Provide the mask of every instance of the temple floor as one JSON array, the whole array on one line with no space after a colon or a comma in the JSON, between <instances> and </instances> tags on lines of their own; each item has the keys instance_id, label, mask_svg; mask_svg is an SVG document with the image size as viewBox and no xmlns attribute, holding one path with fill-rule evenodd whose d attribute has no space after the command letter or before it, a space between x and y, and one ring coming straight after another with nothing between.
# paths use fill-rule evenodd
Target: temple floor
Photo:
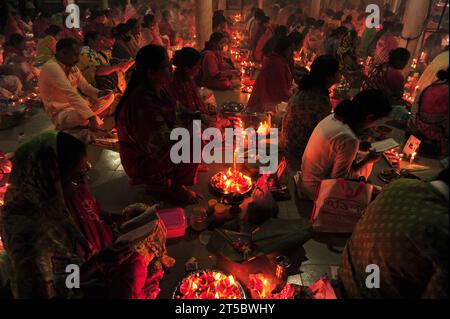
<instances>
[{"instance_id":1,"label":"temple floor","mask_svg":"<svg viewBox=\"0 0 450 319\"><path fill-rule=\"evenodd\" d=\"M88 154L93 167L89 174L91 191L98 200L104 210L115 211L120 211L128 205L137 202L155 203L155 199L146 193L144 186L130 186L120 161L119 153L99 146L89 145ZM241 265L233 264L211 255L200 241L198 233L188 228L185 236L180 238L167 240L168 254L176 259L176 264L165 276L161 283L161 292L158 298L171 298L174 288L185 273L185 264L191 257L195 257L198 263L199 269L212 268L219 266L233 273L245 283L248 274L260 272L273 276L274 264L266 261L274 255L258 259ZM303 285L310 285L326 273L330 274L330 267L339 265L341 253L349 236L337 235L316 235L293 253L293 263L291 273L300 273ZM53 128L42 108L38 109L30 116L23 120L21 124L11 129L0 131L0 150L7 152L13 151L18 145L18 133L25 133L26 138ZM303 218L308 221L312 207L312 203L296 199L293 180L293 171L289 169L287 182L292 200L279 202L279 219L297 220ZM215 198L209 191L208 185L212 176L220 170L223 170L226 164L213 164L208 166L209 171L198 173L198 183L192 188L203 195L204 199L199 204L183 207L188 217L196 206L206 208L208 199ZM246 102L247 96L238 92L218 92L216 96L218 104L230 101ZM381 186L382 182L376 177L381 170L388 167L387 163L383 160L376 164L370 181ZM429 159L422 159L430 166L438 170L438 161ZM403 141L402 132L394 129L393 135L400 143ZM172 207L165 203L160 203L162 208Z\"/></svg>"}]
</instances>

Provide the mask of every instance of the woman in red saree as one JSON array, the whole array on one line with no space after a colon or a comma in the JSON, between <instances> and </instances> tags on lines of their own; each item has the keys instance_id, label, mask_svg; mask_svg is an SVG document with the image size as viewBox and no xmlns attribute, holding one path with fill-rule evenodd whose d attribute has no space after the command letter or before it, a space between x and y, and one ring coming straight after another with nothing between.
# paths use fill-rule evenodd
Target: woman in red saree
<instances>
[{"instance_id":1,"label":"woman in red saree","mask_svg":"<svg viewBox=\"0 0 450 319\"><path fill-rule=\"evenodd\" d=\"M410 54L408 50L404 48L398 48L389 52L389 59L387 63L384 63L377 66L370 72L367 78L362 85L361 90L374 89L381 90L389 99L393 105L404 105L403 97L405 80L402 71L406 66L410 58Z\"/></svg>"},{"instance_id":2,"label":"woman in red saree","mask_svg":"<svg viewBox=\"0 0 450 319\"><path fill-rule=\"evenodd\" d=\"M172 201L180 201L187 204L197 202L201 195L190 190L185 186L195 184L199 163L173 163L170 154L171 149L175 142L170 140L170 132L177 126L176 107L175 101L164 88L169 84L171 75L171 65L166 51L162 46L148 45L140 50L136 58L136 69L124 94L116 109L116 122L118 133L120 149L120 155L123 167L131 182L137 184L145 184L161 195L170 196Z\"/></svg>"},{"instance_id":3,"label":"woman in red saree","mask_svg":"<svg viewBox=\"0 0 450 319\"><path fill-rule=\"evenodd\" d=\"M193 48L187 47L175 52L172 63L176 68L173 76L173 80L169 88L169 90L172 95L181 106L192 112L208 113L206 107L202 100L197 86L194 80L195 77L199 74L201 66L201 54Z\"/></svg>"},{"instance_id":4,"label":"woman in red saree","mask_svg":"<svg viewBox=\"0 0 450 319\"><path fill-rule=\"evenodd\" d=\"M142 46L145 46L151 44L164 46L158 27L155 16L152 14L148 14L144 16L142 26L141 32L142 38Z\"/></svg>"},{"instance_id":5,"label":"woman in red saree","mask_svg":"<svg viewBox=\"0 0 450 319\"><path fill-rule=\"evenodd\" d=\"M442 70L437 73L438 80L423 90L417 98L412 108L412 117L409 122L409 128L415 136L419 137L422 141L421 150L425 153L432 155L444 156L448 155L449 119L449 71L447 67L446 71Z\"/></svg>"},{"instance_id":6,"label":"woman in red saree","mask_svg":"<svg viewBox=\"0 0 450 319\"><path fill-rule=\"evenodd\" d=\"M159 23L159 31L162 36L166 36L170 39L170 43L172 46L175 42L176 32L173 28L172 25L172 16L169 10L163 10L161 19Z\"/></svg>"},{"instance_id":7,"label":"woman in red saree","mask_svg":"<svg viewBox=\"0 0 450 319\"><path fill-rule=\"evenodd\" d=\"M270 22L270 18L266 16L265 16L260 23L260 26L255 37L253 45L251 49L252 53L252 57L255 61L260 62L262 62L263 58L263 48L273 35L273 31L269 23Z\"/></svg>"},{"instance_id":8,"label":"woman in red saree","mask_svg":"<svg viewBox=\"0 0 450 319\"><path fill-rule=\"evenodd\" d=\"M85 145L70 135L60 132L48 132L37 136L22 145L15 153L13 160L13 169L10 176L10 183L0 217L0 231L8 258L11 262L11 269L9 277L10 287L14 297L22 299L38 298L155 298L158 291L156 278L161 278L162 268L155 269L148 267L150 260L140 253L131 250L129 242L115 243L117 237L113 229L128 219L143 213L150 213L150 208L145 205L133 205L124 210L122 215L106 214L102 212L98 203L88 190L86 177L90 166L87 158ZM65 269L70 264L78 265L80 272L80 289L70 289L66 284L67 273ZM163 237L151 237L159 256L165 256L165 247ZM152 259L152 266L159 260L163 263L169 260L165 257Z\"/></svg>"},{"instance_id":9,"label":"woman in red saree","mask_svg":"<svg viewBox=\"0 0 450 319\"><path fill-rule=\"evenodd\" d=\"M231 79L240 75L240 71L231 69L224 64L222 53L226 40L225 36L221 33L216 32L211 35L209 41L205 43L205 47L202 53L202 64L201 85L213 90L229 90L232 86Z\"/></svg>"},{"instance_id":10,"label":"woman in red saree","mask_svg":"<svg viewBox=\"0 0 450 319\"><path fill-rule=\"evenodd\" d=\"M248 102L248 109L254 112L261 112L274 111L276 105L284 101L288 101L292 94L293 72L293 45L291 40L286 37L279 39L274 51L271 55L265 58L261 71L256 80L253 91Z\"/></svg>"}]
</instances>

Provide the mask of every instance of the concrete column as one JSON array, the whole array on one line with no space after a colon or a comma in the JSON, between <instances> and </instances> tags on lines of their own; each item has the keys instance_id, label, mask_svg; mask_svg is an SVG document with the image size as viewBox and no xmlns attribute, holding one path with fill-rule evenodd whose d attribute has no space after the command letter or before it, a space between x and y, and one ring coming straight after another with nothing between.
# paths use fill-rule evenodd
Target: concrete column
<instances>
[{"instance_id":1,"label":"concrete column","mask_svg":"<svg viewBox=\"0 0 450 319\"><path fill-rule=\"evenodd\" d=\"M109 7L109 1L107 0L101 0L101 5L102 9L108 9Z\"/></svg>"},{"instance_id":2,"label":"concrete column","mask_svg":"<svg viewBox=\"0 0 450 319\"><path fill-rule=\"evenodd\" d=\"M391 3L391 10L395 13L397 13L400 7L402 1L400 0L393 0Z\"/></svg>"},{"instance_id":3,"label":"concrete column","mask_svg":"<svg viewBox=\"0 0 450 319\"><path fill-rule=\"evenodd\" d=\"M218 0L218 10L226 10L226 0Z\"/></svg>"},{"instance_id":4,"label":"concrete column","mask_svg":"<svg viewBox=\"0 0 450 319\"><path fill-rule=\"evenodd\" d=\"M320 15L321 4L321 0L312 0L311 3L310 12L310 16L315 19L318 19Z\"/></svg>"},{"instance_id":5,"label":"concrete column","mask_svg":"<svg viewBox=\"0 0 450 319\"><path fill-rule=\"evenodd\" d=\"M195 0L196 8L196 35L197 49L202 50L205 43L209 38L212 32L212 14L213 10L212 5L212 0Z\"/></svg>"},{"instance_id":6,"label":"concrete column","mask_svg":"<svg viewBox=\"0 0 450 319\"><path fill-rule=\"evenodd\" d=\"M264 0L258 0L258 8L265 10L264 9Z\"/></svg>"},{"instance_id":7,"label":"concrete column","mask_svg":"<svg viewBox=\"0 0 450 319\"><path fill-rule=\"evenodd\" d=\"M404 25L402 33L402 37L400 45L408 49L412 56L411 59L415 56L418 46L420 38L420 35L424 28L425 20L427 15L429 4L431 0L408 0L406 7L405 14L403 20Z\"/></svg>"}]
</instances>

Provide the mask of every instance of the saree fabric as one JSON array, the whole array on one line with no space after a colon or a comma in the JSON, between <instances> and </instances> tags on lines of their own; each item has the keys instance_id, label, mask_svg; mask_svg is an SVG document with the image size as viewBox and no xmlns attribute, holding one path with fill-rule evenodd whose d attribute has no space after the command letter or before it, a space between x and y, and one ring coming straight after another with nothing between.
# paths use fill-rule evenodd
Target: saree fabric
<instances>
[{"instance_id":1,"label":"saree fabric","mask_svg":"<svg viewBox=\"0 0 450 319\"><path fill-rule=\"evenodd\" d=\"M348 32L342 39L338 48L337 52L337 56L339 57L341 64L345 64L345 59L348 55L352 60L352 61L356 61L357 56L355 46L354 40L352 36L351 32Z\"/></svg>"},{"instance_id":2,"label":"saree fabric","mask_svg":"<svg viewBox=\"0 0 450 319\"><path fill-rule=\"evenodd\" d=\"M195 184L196 180L198 164L194 163L184 163L174 164L170 158L170 150L175 141L170 140L171 130L177 126L176 105L174 99L163 89L159 97L149 89L141 85L127 98L118 114L117 125L120 149L120 155L123 167L129 178L137 184L157 185L175 183L186 186Z\"/></svg>"},{"instance_id":3,"label":"saree fabric","mask_svg":"<svg viewBox=\"0 0 450 319\"><path fill-rule=\"evenodd\" d=\"M80 185L77 191L69 198L65 198L60 180L57 153L57 132L48 132L34 138L19 148L13 159L13 170L10 176L10 186L6 194L6 205L2 208L0 223L2 236L7 256L10 261L10 287L15 298L137 298L141 299L152 297L158 289L153 276L160 276L163 271L161 264L167 261L165 246L165 235L161 236L160 232L151 233L144 241L152 244L138 250L135 246L131 256L120 264L109 264L93 273L87 280L81 283L81 289L69 289L66 285L66 265L73 264L81 266L114 242L116 233L111 225L102 217L100 206L84 184Z\"/></svg>"},{"instance_id":4,"label":"saree fabric","mask_svg":"<svg viewBox=\"0 0 450 319\"><path fill-rule=\"evenodd\" d=\"M95 249L85 238L73 222L64 201L62 187L58 179L57 150L57 134L52 132L40 135L27 143L17 150L12 162L14 168L10 176L10 186L5 197L5 205L2 209L1 216L1 230L6 252L11 260L12 266L11 289L15 298L46 298L61 297L66 298L81 297L80 289L68 289L65 285L65 265L82 263L94 255Z\"/></svg>"},{"instance_id":5,"label":"saree fabric","mask_svg":"<svg viewBox=\"0 0 450 319\"><path fill-rule=\"evenodd\" d=\"M174 77L169 89L172 95L182 106L194 112L198 111L202 113L207 113L207 109L200 95L197 85L193 79L187 78L182 75L175 72Z\"/></svg>"},{"instance_id":6,"label":"saree fabric","mask_svg":"<svg viewBox=\"0 0 450 319\"><path fill-rule=\"evenodd\" d=\"M301 159L306 148L308 141L317 125L331 113L332 107L329 96L327 91L318 89L298 91L289 101L286 114L283 120L280 139L280 147L296 158L296 160Z\"/></svg>"},{"instance_id":7,"label":"saree fabric","mask_svg":"<svg viewBox=\"0 0 450 319\"><path fill-rule=\"evenodd\" d=\"M371 89L381 90L390 100L395 105L400 103L402 99L403 95L404 87L404 77L400 70L397 70L391 67L386 63L377 66L370 72L366 80L362 83L361 91Z\"/></svg>"},{"instance_id":8,"label":"saree fabric","mask_svg":"<svg viewBox=\"0 0 450 319\"><path fill-rule=\"evenodd\" d=\"M444 154L448 153L448 145L449 127L448 123L449 113L448 105L449 97L449 87L448 83L443 83L438 81L423 90L416 99L411 111L412 115L409 123L409 129L420 138L424 144L429 144L434 148Z\"/></svg>"},{"instance_id":9,"label":"saree fabric","mask_svg":"<svg viewBox=\"0 0 450 319\"><path fill-rule=\"evenodd\" d=\"M291 87L293 83L293 65L284 57L278 54L274 53L266 58L265 57L262 68L255 82L254 88L248 103L248 109L254 112L274 111L275 106L280 103L288 100L291 96Z\"/></svg>"},{"instance_id":10,"label":"saree fabric","mask_svg":"<svg viewBox=\"0 0 450 319\"><path fill-rule=\"evenodd\" d=\"M225 90L230 89L231 85L231 79L227 77L221 75L221 71L222 72L228 69L227 68L220 53L211 50L207 50L202 53L202 64L201 85L206 87L212 90Z\"/></svg>"},{"instance_id":11,"label":"saree fabric","mask_svg":"<svg viewBox=\"0 0 450 319\"><path fill-rule=\"evenodd\" d=\"M363 216L356 226L352 236L344 249L342 262L339 275L346 294L351 298L448 298L448 260L449 218L448 199L430 183L413 179L401 179L384 187L380 195L371 203ZM380 270L380 289L369 289L366 285L366 279L369 274L365 271L366 265L377 264Z\"/></svg>"}]
</instances>

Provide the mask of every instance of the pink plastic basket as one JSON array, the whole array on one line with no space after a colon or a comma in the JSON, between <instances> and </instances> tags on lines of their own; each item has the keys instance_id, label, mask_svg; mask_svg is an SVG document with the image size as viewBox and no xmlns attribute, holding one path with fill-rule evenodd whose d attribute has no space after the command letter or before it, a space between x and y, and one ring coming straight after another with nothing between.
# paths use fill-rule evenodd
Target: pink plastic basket
<instances>
[{"instance_id":1,"label":"pink plastic basket","mask_svg":"<svg viewBox=\"0 0 450 319\"><path fill-rule=\"evenodd\" d=\"M159 216L163 222L167 231L167 239L175 238L184 236L187 228L187 223L185 214L184 209L180 208L169 208L171 209L166 209L158 211Z\"/></svg>"}]
</instances>

